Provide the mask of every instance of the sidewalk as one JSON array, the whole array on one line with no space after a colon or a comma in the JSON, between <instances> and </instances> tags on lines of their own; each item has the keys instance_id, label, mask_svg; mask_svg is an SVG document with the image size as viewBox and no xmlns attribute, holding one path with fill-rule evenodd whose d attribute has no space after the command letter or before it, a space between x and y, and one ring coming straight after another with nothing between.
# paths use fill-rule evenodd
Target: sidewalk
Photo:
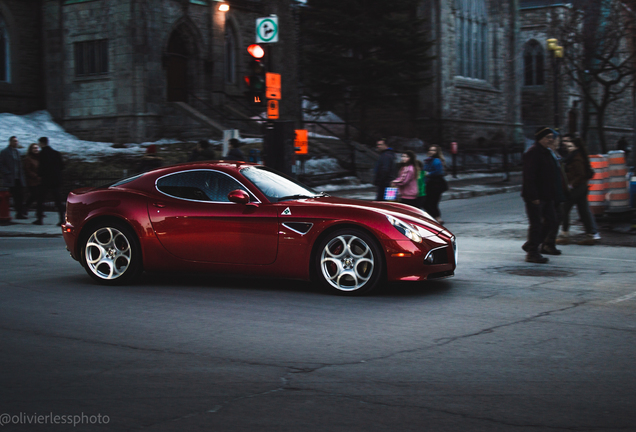
<instances>
[{"instance_id":1,"label":"sidewalk","mask_svg":"<svg viewBox=\"0 0 636 432\"><path fill-rule=\"evenodd\" d=\"M442 201L454 199L462 199L480 196L521 191L521 172L511 172L508 180L504 182L504 177L503 173L480 173L458 174L457 178L454 178L450 175L445 176L450 189L442 195ZM374 200L376 196L376 188L370 185L366 187L326 191L331 195L346 198L352 198L366 200ZM316 190L320 190L320 187L315 187Z\"/></svg>"},{"instance_id":2,"label":"sidewalk","mask_svg":"<svg viewBox=\"0 0 636 432\"><path fill-rule=\"evenodd\" d=\"M43 220L43 225L32 225L35 220L35 211L31 211L27 220L20 220L12 219L9 224L0 223L0 237L62 237L62 232L61 227L57 223L59 219L58 213L53 211L49 212L45 212L45 217ZM15 213L12 208L11 212L12 218Z\"/></svg>"}]
</instances>

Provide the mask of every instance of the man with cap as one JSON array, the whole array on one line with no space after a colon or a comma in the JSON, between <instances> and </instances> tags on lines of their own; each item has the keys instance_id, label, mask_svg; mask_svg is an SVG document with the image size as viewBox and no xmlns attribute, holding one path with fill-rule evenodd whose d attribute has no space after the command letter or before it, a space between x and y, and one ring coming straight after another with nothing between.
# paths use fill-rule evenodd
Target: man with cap
<instances>
[{"instance_id":1,"label":"man with cap","mask_svg":"<svg viewBox=\"0 0 636 432\"><path fill-rule=\"evenodd\" d=\"M556 187L558 178L552 154L549 149L555 135L554 131L547 127L540 127L535 133L535 143L523 154L523 165L522 196L525 203L525 207L529 222L529 226L527 240L521 248L527 253L526 261L534 263L547 263L548 259L539 252L540 245L550 232L558 228L558 222L555 205L557 197Z\"/></svg>"}]
</instances>

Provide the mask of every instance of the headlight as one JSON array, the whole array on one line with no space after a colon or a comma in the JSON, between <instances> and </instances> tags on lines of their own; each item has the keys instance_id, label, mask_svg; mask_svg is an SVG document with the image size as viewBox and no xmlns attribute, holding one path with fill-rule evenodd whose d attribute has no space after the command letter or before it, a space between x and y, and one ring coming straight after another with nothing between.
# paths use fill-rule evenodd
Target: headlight
<instances>
[{"instance_id":1,"label":"headlight","mask_svg":"<svg viewBox=\"0 0 636 432\"><path fill-rule=\"evenodd\" d=\"M387 218L391 224L401 233L414 242L418 243L422 243L422 237L420 234L418 229L412 225L405 222L387 214Z\"/></svg>"}]
</instances>

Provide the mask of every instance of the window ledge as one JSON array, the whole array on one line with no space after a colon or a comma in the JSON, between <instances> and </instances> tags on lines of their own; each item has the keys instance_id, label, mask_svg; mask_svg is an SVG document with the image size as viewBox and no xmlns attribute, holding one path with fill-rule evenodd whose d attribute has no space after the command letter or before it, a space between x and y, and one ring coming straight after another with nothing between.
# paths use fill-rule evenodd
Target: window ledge
<instances>
[{"instance_id":1,"label":"window ledge","mask_svg":"<svg viewBox=\"0 0 636 432\"><path fill-rule=\"evenodd\" d=\"M465 88L475 90L485 91L497 93L502 93L501 90L494 87L487 81L479 79L468 78L460 76L455 76L455 86L459 88Z\"/></svg>"},{"instance_id":2,"label":"window ledge","mask_svg":"<svg viewBox=\"0 0 636 432\"><path fill-rule=\"evenodd\" d=\"M99 75L94 75L75 77L73 79L74 82L84 82L103 81L108 81L112 79L113 78L109 75L111 74L103 74Z\"/></svg>"}]
</instances>

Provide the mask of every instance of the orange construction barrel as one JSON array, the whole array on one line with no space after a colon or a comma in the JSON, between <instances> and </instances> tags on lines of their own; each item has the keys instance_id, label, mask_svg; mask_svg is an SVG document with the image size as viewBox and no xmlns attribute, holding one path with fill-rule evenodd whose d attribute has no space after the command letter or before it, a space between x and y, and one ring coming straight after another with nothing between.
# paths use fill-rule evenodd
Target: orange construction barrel
<instances>
[{"instance_id":1,"label":"orange construction barrel","mask_svg":"<svg viewBox=\"0 0 636 432\"><path fill-rule=\"evenodd\" d=\"M595 215L601 215L604 213L606 206L605 199L607 187L608 171L608 160L602 155L590 155L589 158L591 166L595 173L593 178L588 181L588 202L591 213Z\"/></svg>"},{"instance_id":2,"label":"orange construction barrel","mask_svg":"<svg viewBox=\"0 0 636 432\"><path fill-rule=\"evenodd\" d=\"M627 168L625 162L625 152L621 150L616 151L610 151L608 154L609 165L608 176L608 185L609 211L619 212L629 210L629 189L627 177Z\"/></svg>"}]
</instances>

